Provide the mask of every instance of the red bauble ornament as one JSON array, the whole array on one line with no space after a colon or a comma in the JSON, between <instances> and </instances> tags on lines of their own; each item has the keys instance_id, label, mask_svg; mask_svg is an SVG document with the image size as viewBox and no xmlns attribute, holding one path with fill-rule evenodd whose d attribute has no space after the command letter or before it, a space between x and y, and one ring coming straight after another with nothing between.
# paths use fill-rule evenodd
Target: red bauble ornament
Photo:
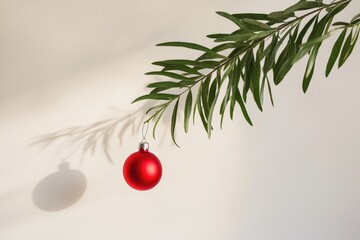
<instances>
[{"instance_id":1,"label":"red bauble ornament","mask_svg":"<svg viewBox=\"0 0 360 240\"><path fill-rule=\"evenodd\" d=\"M127 158L124 164L123 169L123 175L125 180L129 186L137 190L143 191L148 190L156 186L160 180L162 175L162 167L160 162L158 158L148 150L150 145L146 142L142 142L139 146L139 151L132 154Z\"/></svg>"}]
</instances>

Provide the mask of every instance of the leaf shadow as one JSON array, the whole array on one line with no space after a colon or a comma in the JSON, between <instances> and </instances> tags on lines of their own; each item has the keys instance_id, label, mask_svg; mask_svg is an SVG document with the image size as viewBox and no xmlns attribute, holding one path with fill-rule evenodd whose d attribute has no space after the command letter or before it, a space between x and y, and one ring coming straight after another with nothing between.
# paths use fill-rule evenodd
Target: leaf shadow
<instances>
[{"instance_id":1,"label":"leaf shadow","mask_svg":"<svg viewBox=\"0 0 360 240\"><path fill-rule=\"evenodd\" d=\"M60 145L67 146L75 146L75 150L71 151L70 156L81 149L82 153L82 161L83 163L84 155L88 153L94 154L97 148L101 148L106 157L107 161L112 164L114 163L110 153L110 143L113 137L116 137L121 146L123 142L124 135L130 130L132 134L139 131L145 118L145 111L150 107L149 103L146 103L137 110L124 116L116 117L96 122L88 125L72 127L51 133L34 137L33 141L28 146L30 147L35 146L39 146L42 151L56 142L63 141Z\"/></svg>"}]
</instances>

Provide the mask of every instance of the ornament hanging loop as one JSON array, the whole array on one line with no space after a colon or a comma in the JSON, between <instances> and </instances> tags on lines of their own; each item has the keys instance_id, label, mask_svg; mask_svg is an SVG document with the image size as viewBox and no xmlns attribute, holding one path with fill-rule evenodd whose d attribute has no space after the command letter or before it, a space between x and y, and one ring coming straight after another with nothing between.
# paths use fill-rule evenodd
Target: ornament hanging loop
<instances>
[{"instance_id":1,"label":"ornament hanging loop","mask_svg":"<svg viewBox=\"0 0 360 240\"><path fill-rule=\"evenodd\" d=\"M142 142L146 142L146 137L148 130L149 126L149 122L145 122L143 123L142 132Z\"/></svg>"},{"instance_id":2,"label":"ornament hanging loop","mask_svg":"<svg viewBox=\"0 0 360 240\"><path fill-rule=\"evenodd\" d=\"M146 136L148 131L149 125L148 121L143 123L142 132L142 140L139 144L139 151L140 149L145 150L149 150L149 144L150 143L146 142Z\"/></svg>"}]
</instances>

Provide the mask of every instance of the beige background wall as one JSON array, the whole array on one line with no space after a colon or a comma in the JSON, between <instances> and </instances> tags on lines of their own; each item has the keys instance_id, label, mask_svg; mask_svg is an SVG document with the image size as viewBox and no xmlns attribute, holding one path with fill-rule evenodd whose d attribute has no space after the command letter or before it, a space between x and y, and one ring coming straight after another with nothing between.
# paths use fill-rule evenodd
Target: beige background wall
<instances>
[{"instance_id":1,"label":"beige background wall","mask_svg":"<svg viewBox=\"0 0 360 240\"><path fill-rule=\"evenodd\" d=\"M22 1L0 0L0 239L89 239L216 240L220 239L285 240L319 239L323 240L360 239L360 144L359 74L360 49L358 45L347 64L325 80L324 69L331 45L326 43L322 49L314 78L307 95L302 94L301 83L304 67L304 61L294 68L281 86L274 89L276 105L273 109L267 100L264 113L259 113L252 103L249 108L255 127L249 127L238 112L233 122L226 118L223 131L217 126L210 142L198 121L187 135L179 128L177 134L180 149L173 145L169 136L167 121L160 124L157 141L150 139L151 149L162 161L164 170L163 179L155 189L147 192L137 192L127 186L122 177L122 165L127 156L135 150L141 137L138 127L141 122L142 104L130 105L131 100L145 92L145 84L155 79L142 74L153 69L151 62L171 57L186 57L187 52L153 47L156 43L173 40L193 41L208 44L205 34L233 30L233 25L215 14L216 10L235 12L268 12L282 9L296 1L224 0L220 1L190 0L177 1L53 0ZM341 16L345 21L360 11L360 1L354 0ZM39 139L45 144L58 135L43 135L51 133L65 134L47 147L28 145ZM57 170L62 161L69 162L71 170ZM92 147L97 143L94 154L84 152L83 147ZM91 136L78 133L97 133L98 141L93 141ZM58 201L70 189L64 199L70 202ZM76 136L86 136L77 142Z\"/></svg>"}]
</instances>

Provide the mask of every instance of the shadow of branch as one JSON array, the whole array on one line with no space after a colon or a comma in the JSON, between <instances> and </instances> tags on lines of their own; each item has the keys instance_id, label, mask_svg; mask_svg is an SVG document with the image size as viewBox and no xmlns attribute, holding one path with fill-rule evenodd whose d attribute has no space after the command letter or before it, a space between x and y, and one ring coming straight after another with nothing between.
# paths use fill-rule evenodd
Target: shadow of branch
<instances>
[{"instance_id":1,"label":"shadow of branch","mask_svg":"<svg viewBox=\"0 0 360 240\"><path fill-rule=\"evenodd\" d=\"M120 145L122 145L125 133L129 130L134 134L139 131L139 130L142 125L145 118L145 111L149 108L149 104L145 104L135 112L121 117L117 117L93 123L85 126L71 127L66 129L36 137L34 139L28 146L39 146L43 150L55 142L60 140L64 140L66 145L74 146L75 145L80 146L75 151L82 149L83 155L87 153L95 154L97 147L101 147L107 159L111 163L113 163L110 153L110 141L113 136L117 136Z\"/></svg>"}]
</instances>

